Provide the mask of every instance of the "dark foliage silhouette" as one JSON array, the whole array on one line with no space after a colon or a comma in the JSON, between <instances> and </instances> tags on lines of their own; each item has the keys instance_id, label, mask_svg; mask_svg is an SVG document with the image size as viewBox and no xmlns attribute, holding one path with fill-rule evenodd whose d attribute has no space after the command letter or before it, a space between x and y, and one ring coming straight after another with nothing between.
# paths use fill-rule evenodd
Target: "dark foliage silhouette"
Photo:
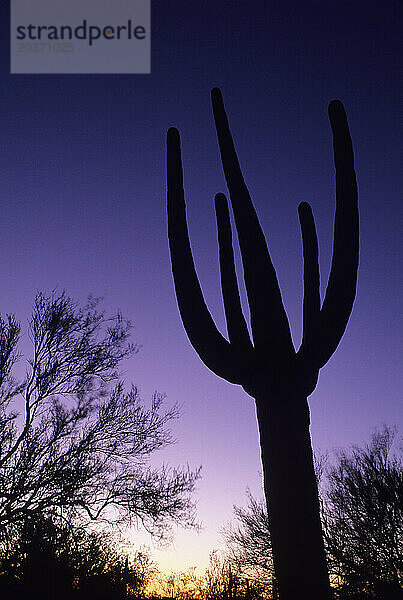
<instances>
[{"instance_id":1,"label":"dark foliage silhouette","mask_svg":"<svg viewBox=\"0 0 403 600\"><path fill-rule=\"evenodd\" d=\"M161 539L169 535L172 523L190 527L194 525L194 506L190 497L199 473L186 468L150 467L150 455L173 442L168 426L179 415L177 406L164 410L164 397L156 393L147 407L135 386L126 392L117 372L121 361L132 354L136 348L128 342L130 324L119 315L108 318L98 308L99 301L93 298L81 309L64 293L47 296L37 294L28 334L33 344L33 356L28 362L27 374L22 382L15 381L12 375L18 356L17 349L20 327L12 316L0 321L0 557L3 566L9 564L11 553L15 561L19 551L22 556L41 557L44 567L30 570L29 561L25 563L24 572L61 572L64 557L55 549L62 541L67 529L55 528L55 523L68 523L72 531L85 527L91 530L94 521L104 528L117 528L121 525L141 523L151 534ZM15 576L23 585L22 570ZM43 552L40 545L45 539L49 540Z\"/></svg>"},{"instance_id":2,"label":"dark foliage silhouette","mask_svg":"<svg viewBox=\"0 0 403 600\"><path fill-rule=\"evenodd\" d=\"M126 598L128 590L134 593L140 594L152 569L152 564L145 552L137 552L130 558L118 550L111 536L104 532L90 532L59 519L58 521L51 517L41 517L36 514L35 518L27 519L12 541L7 556L3 557L0 563L0 591L8 588L11 597L17 598L36 597L49 600L75 598L80 599L103 598L121 600Z\"/></svg>"},{"instance_id":3,"label":"dark foliage silhouette","mask_svg":"<svg viewBox=\"0 0 403 600\"><path fill-rule=\"evenodd\" d=\"M209 564L204 575L204 599L209 600L261 600L267 596L268 588L263 585L259 585L257 581L252 581L243 575L239 564L214 550L210 555Z\"/></svg>"},{"instance_id":4,"label":"dark foliage silhouette","mask_svg":"<svg viewBox=\"0 0 403 600\"><path fill-rule=\"evenodd\" d=\"M338 584L338 597L343 600L353 598L388 600L403 598L403 464L401 456L392 452L394 433L392 429L385 427L373 434L370 444L364 447L354 447L350 452L344 451L339 454L337 462L328 469L327 482L323 493L324 501L323 515L325 538L330 570Z\"/></svg>"},{"instance_id":5,"label":"dark foliage silhouette","mask_svg":"<svg viewBox=\"0 0 403 600\"><path fill-rule=\"evenodd\" d=\"M218 550L210 552L209 563L203 574L198 577L195 566L183 572L172 572L160 581L166 597L175 598L179 600L265 600L272 597L268 586L245 577L239 565Z\"/></svg>"},{"instance_id":6,"label":"dark foliage silhouette","mask_svg":"<svg viewBox=\"0 0 403 600\"><path fill-rule=\"evenodd\" d=\"M171 127L167 135L168 230L173 275L180 314L189 339L202 360L214 373L233 383L241 385L255 400L259 427L265 491L268 507L275 572L282 600L294 598L301 592L313 599L331 598L320 520L318 493L314 469L309 428L310 420L307 398L315 388L320 368L325 365L337 347L346 327L355 297L358 262L358 209L352 145L344 108L338 100L329 104L329 116L333 134L336 175L336 208L332 265L325 297L321 306L319 288L318 243L310 204L300 203L299 208L304 260L303 337L299 351L295 351L275 272L261 227L241 172L225 112L220 90L214 89L212 93L213 110L224 173L230 195L240 247L251 320L252 341L242 311L235 269L228 206L224 194L215 197L222 290L229 342L217 330L205 303L194 266L187 228L179 132Z\"/></svg>"},{"instance_id":7,"label":"dark foliage silhouette","mask_svg":"<svg viewBox=\"0 0 403 600\"><path fill-rule=\"evenodd\" d=\"M222 534L226 543L226 553L231 564L237 565L244 578L247 577L250 581L269 589L275 590L276 586L275 582L269 524L266 505L264 501L255 499L248 491L248 504L246 508L234 506L235 521L222 528Z\"/></svg>"}]
</instances>

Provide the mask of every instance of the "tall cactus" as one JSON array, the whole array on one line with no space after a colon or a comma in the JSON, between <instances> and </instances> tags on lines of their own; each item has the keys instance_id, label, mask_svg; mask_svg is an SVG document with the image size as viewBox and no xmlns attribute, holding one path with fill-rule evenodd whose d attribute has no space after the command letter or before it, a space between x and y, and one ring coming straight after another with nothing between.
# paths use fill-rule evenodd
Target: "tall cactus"
<instances>
[{"instance_id":1,"label":"tall cactus","mask_svg":"<svg viewBox=\"0 0 403 600\"><path fill-rule=\"evenodd\" d=\"M304 264L303 335L299 351L294 349L277 279L263 233L240 169L220 90L212 89L212 105L225 178L228 186L239 241L251 321L252 341L243 315L236 276L228 204L223 193L215 197L222 291L229 342L217 330L205 303L194 266L187 229L179 132L172 127L167 133L168 230L173 275L180 313L189 339L201 359L214 373L232 383L240 385L255 399L275 572L281 600L289 600L304 597L314 600L324 600L332 597L327 570L320 520L318 493L309 430L310 418L307 398L316 387L319 369L324 366L336 349L346 328L355 296L358 264L358 222L357 189L354 169L352 144L343 105L337 100L329 104L329 117L332 130L336 173L336 207L332 264L325 296L321 307L319 284L318 244L312 211L308 203L301 203L298 209L302 235Z\"/></svg>"}]
</instances>

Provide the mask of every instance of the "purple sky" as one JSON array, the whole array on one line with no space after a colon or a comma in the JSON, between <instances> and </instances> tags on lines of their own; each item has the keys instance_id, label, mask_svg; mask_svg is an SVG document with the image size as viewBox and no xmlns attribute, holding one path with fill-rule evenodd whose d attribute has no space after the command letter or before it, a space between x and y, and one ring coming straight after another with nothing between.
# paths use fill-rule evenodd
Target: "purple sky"
<instances>
[{"instance_id":1,"label":"purple sky","mask_svg":"<svg viewBox=\"0 0 403 600\"><path fill-rule=\"evenodd\" d=\"M213 196L217 191L226 191L211 112L210 89L217 84L222 90L243 172L268 241L296 345L301 341L302 253L297 211L298 202L307 201L312 205L318 229L323 290L330 267L334 206L333 158L327 103L337 97L346 107L355 150L361 221L361 251L357 298L347 331L335 355L321 372L318 387L310 399L313 449L324 451L366 441L375 427L383 423L401 425L401 380L399 371L401 315L400 304L401 206L398 202L400 137L398 131L398 58L400 52L401 13L397 1L315 2L212 1L152 2L152 75L9 75L8 3L1 2L0 107L2 123L0 268L3 278L0 311L13 312L26 324L36 290L66 289L71 296L83 302L89 293L104 295L107 310L120 310L134 323L134 341L142 345L142 351L126 365L127 381L134 381L148 400L155 389L183 405L183 414L173 429L178 442L157 457L174 465L182 462L204 467L197 492L202 534L178 532L173 549L155 554L164 569L207 564L209 551L219 543L218 528L231 518L233 504L246 504L245 489L261 495L261 467L253 401L241 389L215 377L201 362L188 341L178 314L170 268L166 228L165 133L173 125L181 131L189 227L195 261L207 302L221 330L225 333L220 291Z\"/></svg>"}]
</instances>

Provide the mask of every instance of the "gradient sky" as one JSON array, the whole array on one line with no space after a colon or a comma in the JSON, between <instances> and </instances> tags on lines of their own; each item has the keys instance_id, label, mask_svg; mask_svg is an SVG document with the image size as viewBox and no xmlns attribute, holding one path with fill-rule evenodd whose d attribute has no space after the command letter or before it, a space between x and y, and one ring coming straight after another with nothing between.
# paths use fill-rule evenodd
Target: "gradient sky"
<instances>
[{"instance_id":1,"label":"gradient sky","mask_svg":"<svg viewBox=\"0 0 403 600\"><path fill-rule=\"evenodd\" d=\"M220 543L218 529L231 518L232 506L246 504L245 489L261 496L261 469L256 418L252 399L240 388L218 378L203 365L189 343L179 317L171 276L166 227L165 133L170 126L177 126L181 133L190 236L197 268L207 302L220 328L225 333L220 289L213 197L217 191L226 191L211 112L210 89L221 86L243 172L268 241L296 345L301 341L302 253L297 208L300 201L310 201L317 221L323 291L330 267L334 204L334 180L331 134L327 116L327 102L338 97L346 107L355 150L361 221L361 249L357 299L350 322L338 350L320 374L319 384L310 399L313 447L323 452L368 440L373 429L383 423L401 426L400 378L401 337L400 273L402 208L398 201L400 140L398 122L401 15L397 1L226 1L152 0L152 75L9 75L9 2L1 2L1 190L0 269L3 279L0 307L2 314L13 311L25 325L37 290L65 289L77 300L84 301L88 294L105 295L105 307L112 311L118 308L134 323L134 341L142 345L142 351L125 365L127 381L135 381L147 401L155 389L166 393L169 401L182 403L182 415L173 428L178 443L158 455L157 461L203 467L197 491L199 518L205 527L200 534L178 531L173 548L153 554L164 569L207 565L209 551ZM134 538L149 543L147 535Z\"/></svg>"}]
</instances>

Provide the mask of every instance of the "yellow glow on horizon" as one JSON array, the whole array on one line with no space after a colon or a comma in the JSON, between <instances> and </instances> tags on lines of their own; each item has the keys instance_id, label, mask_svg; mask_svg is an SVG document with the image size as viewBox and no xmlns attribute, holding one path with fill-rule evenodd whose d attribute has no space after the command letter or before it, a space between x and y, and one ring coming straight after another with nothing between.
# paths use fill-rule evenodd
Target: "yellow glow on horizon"
<instances>
[{"instance_id":1,"label":"yellow glow on horizon","mask_svg":"<svg viewBox=\"0 0 403 600\"><path fill-rule=\"evenodd\" d=\"M174 539L172 544L168 546L159 546L152 540L150 535L142 533L139 531L133 530L127 532L128 541L132 543L134 547L140 550L145 547L149 549L151 558L156 564L162 577L167 576L173 572L185 572L194 567L199 577L203 574L208 565L211 552L218 547L218 544L213 545L216 540L211 538L209 535L199 534L194 531L178 530L175 534ZM122 549L124 552L124 547L122 544Z\"/></svg>"}]
</instances>

